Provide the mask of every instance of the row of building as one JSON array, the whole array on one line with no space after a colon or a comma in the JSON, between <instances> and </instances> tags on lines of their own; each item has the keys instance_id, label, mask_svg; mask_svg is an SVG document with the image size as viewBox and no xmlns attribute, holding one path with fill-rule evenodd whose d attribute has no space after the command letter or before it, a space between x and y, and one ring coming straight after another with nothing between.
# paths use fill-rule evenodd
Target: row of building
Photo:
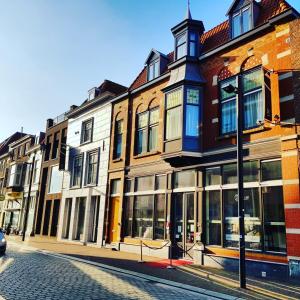
<instances>
[{"instance_id":1,"label":"row of building","mask_svg":"<svg viewBox=\"0 0 300 300\"><path fill-rule=\"evenodd\" d=\"M300 277L300 269L299 125L300 119L300 14L284 0L235 0L228 11L226 21L206 32L201 21L193 20L189 10L184 20L171 29L174 39L174 51L166 55L152 48L141 72L128 88L108 80L88 91L88 98L79 106L72 105L69 111L54 119L48 119L45 132L35 135L17 132L0 144L0 225L17 234L26 230L26 234L44 237L54 237L61 241L104 247L112 247L123 251L138 252L142 240L145 253L156 256L191 259L207 265L236 269L238 265L238 245L239 239L238 218L236 151L236 92L243 103L244 153L245 222L247 258L247 272L260 276ZM226 89L230 84L236 88L232 94ZM152 251L147 246L162 248Z\"/></svg>"}]
</instances>

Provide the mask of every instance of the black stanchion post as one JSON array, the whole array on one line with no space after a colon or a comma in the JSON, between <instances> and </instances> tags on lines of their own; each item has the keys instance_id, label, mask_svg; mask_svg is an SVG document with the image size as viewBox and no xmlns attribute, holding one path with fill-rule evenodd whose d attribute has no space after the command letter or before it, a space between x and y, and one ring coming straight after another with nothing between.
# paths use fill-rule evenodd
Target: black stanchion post
<instances>
[{"instance_id":1,"label":"black stanchion post","mask_svg":"<svg viewBox=\"0 0 300 300\"><path fill-rule=\"evenodd\" d=\"M175 269L175 268L172 263L172 240L170 243L170 254L169 252L170 256L170 265L169 265L165 268L170 269Z\"/></svg>"}]
</instances>

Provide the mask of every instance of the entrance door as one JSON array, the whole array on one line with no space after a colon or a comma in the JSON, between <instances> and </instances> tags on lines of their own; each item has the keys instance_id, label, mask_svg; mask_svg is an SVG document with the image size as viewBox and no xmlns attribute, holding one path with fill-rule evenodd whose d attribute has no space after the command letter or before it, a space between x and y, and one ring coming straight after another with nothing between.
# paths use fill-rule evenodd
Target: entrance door
<instances>
[{"instance_id":1,"label":"entrance door","mask_svg":"<svg viewBox=\"0 0 300 300\"><path fill-rule=\"evenodd\" d=\"M119 214L120 198L118 197L112 197L111 200L110 218L109 235L109 242L112 243L113 243L117 242L118 238L118 232L119 226L118 224Z\"/></svg>"},{"instance_id":2,"label":"entrance door","mask_svg":"<svg viewBox=\"0 0 300 300\"><path fill-rule=\"evenodd\" d=\"M55 200L54 201L52 214L52 218L51 227L50 236L56 236L57 232L58 218L59 216L60 200L57 199Z\"/></svg>"},{"instance_id":3,"label":"entrance door","mask_svg":"<svg viewBox=\"0 0 300 300\"><path fill-rule=\"evenodd\" d=\"M173 231L173 256L176 258L183 258L192 259L192 247L194 243L195 219L195 208L194 193L178 193L174 195L173 204L173 222L174 226Z\"/></svg>"}]
</instances>

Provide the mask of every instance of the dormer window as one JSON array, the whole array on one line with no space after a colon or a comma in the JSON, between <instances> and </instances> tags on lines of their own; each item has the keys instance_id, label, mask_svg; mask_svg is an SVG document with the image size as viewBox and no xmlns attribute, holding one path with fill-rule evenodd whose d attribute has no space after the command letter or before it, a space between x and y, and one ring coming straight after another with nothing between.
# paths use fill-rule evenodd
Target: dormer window
<instances>
[{"instance_id":1,"label":"dormer window","mask_svg":"<svg viewBox=\"0 0 300 300\"><path fill-rule=\"evenodd\" d=\"M158 77L160 72L160 62L158 58L157 60L150 62L149 66L148 67L148 81L152 80Z\"/></svg>"},{"instance_id":2,"label":"dormer window","mask_svg":"<svg viewBox=\"0 0 300 300\"><path fill-rule=\"evenodd\" d=\"M179 59L187 55L187 36L186 32L180 35L176 38L176 59Z\"/></svg>"},{"instance_id":3,"label":"dormer window","mask_svg":"<svg viewBox=\"0 0 300 300\"><path fill-rule=\"evenodd\" d=\"M232 37L234 38L239 36L249 31L252 27L252 21L251 6L247 6L247 7L242 8L239 10L234 12L232 16Z\"/></svg>"}]
</instances>

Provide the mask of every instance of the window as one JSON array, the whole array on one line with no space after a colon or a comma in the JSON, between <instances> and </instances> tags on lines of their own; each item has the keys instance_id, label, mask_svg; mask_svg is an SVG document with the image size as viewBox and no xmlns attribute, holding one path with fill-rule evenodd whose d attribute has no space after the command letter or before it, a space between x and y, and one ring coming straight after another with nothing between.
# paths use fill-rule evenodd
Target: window
<instances>
[{"instance_id":1,"label":"window","mask_svg":"<svg viewBox=\"0 0 300 300\"><path fill-rule=\"evenodd\" d=\"M200 120L199 111L199 106L200 92L198 89L194 89L188 88L187 91L187 95L186 116L186 136L198 137L199 135L199 118Z\"/></svg>"},{"instance_id":2,"label":"window","mask_svg":"<svg viewBox=\"0 0 300 300\"><path fill-rule=\"evenodd\" d=\"M159 108L155 108L148 111L141 113L137 114L137 135L136 150L136 154L140 154L153 151L157 149L158 143L158 135L159 113Z\"/></svg>"},{"instance_id":3,"label":"window","mask_svg":"<svg viewBox=\"0 0 300 300\"><path fill-rule=\"evenodd\" d=\"M17 164L19 165L13 165L11 168L10 173L9 186L20 186L22 182L22 175L23 165L21 164Z\"/></svg>"},{"instance_id":4,"label":"window","mask_svg":"<svg viewBox=\"0 0 300 300\"><path fill-rule=\"evenodd\" d=\"M269 187L264 191L263 195L264 209L265 215L264 219L265 239L264 238L265 246L267 251L278 252L286 252L286 243L285 222L284 209L283 198L283 194L282 187Z\"/></svg>"},{"instance_id":5,"label":"window","mask_svg":"<svg viewBox=\"0 0 300 300\"><path fill-rule=\"evenodd\" d=\"M39 160L35 160L33 172L33 183L38 183L39 179Z\"/></svg>"},{"instance_id":6,"label":"window","mask_svg":"<svg viewBox=\"0 0 300 300\"><path fill-rule=\"evenodd\" d=\"M115 134L114 151L114 159L118 159L121 157L122 151L122 147L123 129L123 120L119 120L115 122Z\"/></svg>"},{"instance_id":7,"label":"window","mask_svg":"<svg viewBox=\"0 0 300 300\"><path fill-rule=\"evenodd\" d=\"M234 13L232 17L232 37L234 38L239 36L242 34L247 32L251 29L252 25L252 20L250 8L249 6L243 8L239 11Z\"/></svg>"},{"instance_id":8,"label":"window","mask_svg":"<svg viewBox=\"0 0 300 300\"><path fill-rule=\"evenodd\" d=\"M54 166L51 168L50 179L49 188L48 192L49 194L60 193L62 188L62 173L63 172L59 171L59 166L57 165L58 166Z\"/></svg>"},{"instance_id":9,"label":"window","mask_svg":"<svg viewBox=\"0 0 300 300\"><path fill-rule=\"evenodd\" d=\"M210 245L221 245L221 228L222 224L221 219L221 208L220 193L221 192L217 191L206 192L206 216L207 224L206 228L207 232L206 236L207 238L207 244Z\"/></svg>"},{"instance_id":10,"label":"window","mask_svg":"<svg viewBox=\"0 0 300 300\"><path fill-rule=\"evenodd\" d=\"M174 188L193 187L195 187L195 171L193 170L186 170L188 171L183 171L174 173Z\"/></svg>"},{"instance_id":11,"label":"window","mask_svg":"<svg viewBox=\"0 0 300 300\"><path fill-rule=\"evenodd\" d=\"M158 190L165 190L166 188L166 175L159 175L155 177L156 179L155 189Z\"/></svg>"},{"instance_id":12,"label":"window","mask_svg":"<svg viewBox=\"0 0 300 300\"><path fill-rule=\"evenodd\" d=\"M281 162L281 160L270 160L266 161L262 161L261 165L262 177L262 181L277 180L278 180L282 179Z\"/></svg>"},{"instance_id":13,"label":"window","mask_svg":"<svg viewBox=\"0 0 300 300\"><path fill-rule=\"evenodd\" d=\"M182 57L187 55L187 34L185 33L176 38L176 59L178 59L182 58Z\"/></svg>"},{"instance_id":14,"label":"window","mask_svg":"<svg viewBox=\"0 0 300 300\"><path fill-rule=\"evenodd\" d=\"M182 134L181 119L182 121L181 113L182 115L182 102L183 96L182 89L179 89L174 91L167 94L166 99L166 140L170 140L178 138L180 138Z\"/></svg>"},{"instance_id":15,"label":"window","mask_svg":"<svg viewBox=\"0 0 300 300\"><path fill-rule=\"evenodd\" d=\"M92 151L94 152L89 152L87 155L87 159L86 182L87 185L94 184L98 183L97 182L98 161L98 151Z\"/></svg>"},{"instance_id":16,"label":"window","mask_svg":"<svg viewBox=\"0 0 300 300\"><path fill-rule=\"evenodd\" d=\"M158 77L160 72L160 64L159 60L157 60L155 61L150 63L148 67L148 81L152 80Z\"/></svg>"},{"instance_id":17,"label":"window","mask_svg":"<svg viewBox=\"0 0 300 300\"><path fill-rule=\"evenodd\" d=\"M264 119L264 108L262 88L263 80L263 73L260 67L246 72L240 75L241 79L242 86L238 88L242 89L242 97L244 113L244 129L250 129L258 126L257 121ZM236 93L228 93L223 90L224 87L230 84L236 87L236 77L234 77L229 79L225 80L220 83L221 113L221 134L231 133L236 131Z\"/></svg>"},{"instance_id":18,"label":"window","mask_svg":"<svg viewBox=\"0 0 300 300\"><path fill-rule=\"evenodd\" d=\"M189 35L189 55L194 57L195 56L197 55L197 34L194 32L190 32Z\"/></svg>"},{"instance_id":19,"label":"window","mask_svg":"<svg viewBox=\"0 0 300 300\"><path fill-rule=\"evenodd\" d=\"M260 185L261 180L273 180L269 178L281 178L281 173L280 160L279 159L266 161L250 161L244 162L244 182L256 182L253 186L244 188L245 233L245 241L246 249L257 251L286 253L286 247L285 220L283 197L283 186L268 186ZM237 189L226 186L217 186L217 182L232 183L236 182L236 173L235 164L229 164L221 167L207 168L205 176L206 180L206 186L211 186L206 192L206 240L208 245L216 245L231 248L238 248L239 242L238 194ZM222 180L219 179L219 169L223 169L222 176ZM260 179L259 173L262 174ZM259 170L259 164L261 169Z\"/></svg>"},{"instance_id":20,"label":"window","mask_svg":"<svg viewBox=\"0 0 300 300\"><path fill-rule=\"evenodd\" d=\"M146 176L144 177L140 177L136 178L136 191L153 191L154 189L154 176Z\"/></svg>"},{"instance_id":21,"label":"window","mask_svg":"<svg viewBox=\"0 0 300 300\"><path fill-rule=\"evenodd\" d=\"M165 199L165 195L159 194L154 196L152 195L141 196L131 197L127 197L124 199L125 203L124 210L124 226L123 228L125 236L129 236L141 238L158 239L164 239L165 229L165 208L166 204Z\"/></svg>"},{"instance_id":22,"label":"window","mask_svg":"<svg viewBox=\"0 0 300 300\"><path fill-rule=\"evenodd\" d=\"M92 142L93 128L93 119L89 119L89 120L83 122L82 125L81 140L81 144L85 143Z\"/></svg>"},{"instance_id":23,"label":"window","mask_svg":"<svg viewBox=\"0 0 300 300\"><path fill-rule=\"evenodd\" d=\"M74 187L79 187L81 186L82 174L83 160L83 156L81 155L74 157L72 177L72 182L71 186Z\"/></svg>"},{"instance_id":24,"label":"window","mask_svg":"<svg viewBox=\"0 0 300 300\"><path fill-rule=\"evenodd\" d=\"M121 190L121 180L119 179L113 179L111 182L111 195L115 195L120 194Z\"/></svg>"},{"instance_id":25,"label":"window","mask_svg":"<svg viewBox=\"0 0 300 300\"><path fill-rule=\"evenodd\" d=\"M56 132L54 135L54 139L53 143L52 152L51 159L53 159L57 158L58 153L59 139L59 132Z\"/></svg>"}]
</instances>

